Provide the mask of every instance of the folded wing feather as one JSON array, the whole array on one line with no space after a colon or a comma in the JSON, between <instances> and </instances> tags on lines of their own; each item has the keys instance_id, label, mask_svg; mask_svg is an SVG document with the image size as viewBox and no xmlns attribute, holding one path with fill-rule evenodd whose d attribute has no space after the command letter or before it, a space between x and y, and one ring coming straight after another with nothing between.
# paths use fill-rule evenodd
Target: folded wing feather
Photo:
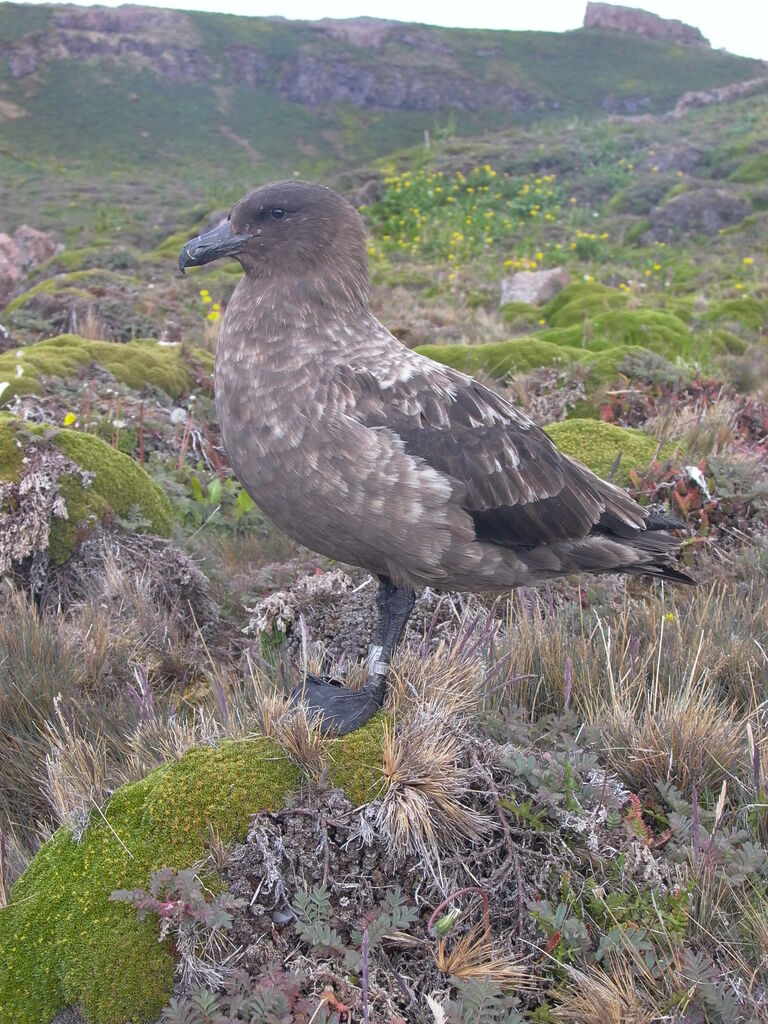
<instances>
[{"instance_id":1,"label":"folded wing feather","mask_svg":"<svg viewBox=\"0 0 768 1024\"><path fill-rule=\"evenodd\" d=\"M581 464L561 453L546 434L507 400L466 375L408 352L407 373L381 375L372 369L347 365L336 369L327 397L345 414L372 428L386 429L399 437L406 450L452 480L461 496L462 506L473 518L478 539L519 550L563 540L575 540L597 533L629 538L645 530L646 513L622 489L602 480Z\"/></svg>"}]
</instances>

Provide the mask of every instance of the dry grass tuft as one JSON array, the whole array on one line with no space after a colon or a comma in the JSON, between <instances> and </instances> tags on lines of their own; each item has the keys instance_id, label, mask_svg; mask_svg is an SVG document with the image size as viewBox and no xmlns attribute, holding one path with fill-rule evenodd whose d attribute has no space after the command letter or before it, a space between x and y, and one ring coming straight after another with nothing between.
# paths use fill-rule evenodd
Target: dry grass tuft
<instances>
[{"instance_id":1,"label":"dry grass tuft","mask_svg":"<svg viewBox=\"0 0 768 1024\"><path fill-rule=\"evenodd\" d=\"M601 730L606 760L610 766L634 791L668 781L684 792L690 792L694 783L700 792L717 790L724 780L743 774L746 763L743 723L733 707L718 702L709 687L707 676L704 672L701 678L692 681L678 693L662 692L657 684L648 690L613 690L610 703L601 702L591 710L590 718Z\"/></svg>"},{"instance_id":2,"label":"dry grass tuft","mask_svg":"<svg viewBox=\"0 0 768 1024\"><path fill-rule=\"evenodd\" d=\"M121 782L131 782L142 778L156 767L180 758L193 747L214 742L223 735L214 718L202 708L194 715L178 717L161 712L148 715L125 737L123 751L117 767Z\"/></svg>"},{"instance_id":3,"label":"dry grass tuft","mask_svg":"<svg viewBox=\"0 0 768 1024\"><path fill-rule=\"evenodd\" d=\"M40 612L23 595L16 593L8 603L0 620L0 823L4 819L21 822L47 816L48 805L38 788L49 746L45 734L45 723L55 718L55 702L59 694L66 704L76 701L83 691L85 679L77 645L68 634L61 619Z\"/></svg>"},{"instance_id":4,"label":"dry grass tuft","mask_svg":"<svg viewBox=\"0 0 768 1024\"><path fill-rule=\"evenodd\" d=\"M590 967L585 971L569 968L568 973L571 984L560 992L561 1002L551 1011L553 1019L561 1024L649 1024L653 1020L660 1019L658 1010L651 1005L646 994L638 987L638 983L629 963L623 959L614 957L608 964L608 968Z\"/></svg>"},{"instance_id":5,"label":"dry grass tuft","mask_svg":"<svg viewBox=\"0 0 768 1024\"><path fill-rule=\"evenodd\" d=\"M417 650L403 650L396 658L390 680L390 698L395 714L401 715L417 709L431 707L442 709L446 716L465 722L480 713L485 707L487 695L487 683L482 659L474 653L465 654L458 645L440 644L436 650L426 656Z\"/></svg>"},{"instance_id":6,"label":"dry grass tuft","mask_svg":"<svg viewBox=\"0 0 768 1024\"><path fill-rule=\"evenodd\" d=\"M716 561L707 569L715 583L685 592L602 580L591 589L589 605L554 608L541 596L517 593L512 600L508 636L505 642L507 681L495 686L491 701L493 710L518 709L535 721L566 706L600 730L609 766L633 789L670 781L689 795L694 781L700 792L719 789L725 778L744 783L752 772L744 722L757 714L768 649L768 613L766 561L756 551L747 548L732 567L733 575L726 575Z\"/></svg>"},{"instance_id":7,"label":"dry grass tuft","mask_svg":"<svg viewBox=\"0 0 768 1024\"><path fill-rule=\"evenodd\" d=\"M105 737L97 733L93 739L80 735L76 725L64 712L60 697L54 700L55 718L53 722L46 722L44 728L49 744L49 751L45 757L45 774L41 788L51 807L56 823L69 827L76 841L80 840L87 826L92 807L103 805L111 790L107 782L108 774Z\"/></svg>"},{"instance_id":8,"label":"dry grass tuft","mask_svg":"<svg viewBox=\"0 0 768 1024\"><path fill-rule=\"evenodd\" d=\"M259 730L265 737L277 739L277 734L283 726L286 718L292 711L286 692L277 685L274 676L270 676L248 656L247 661L248 673L243 685L237 688L235 702L238 709L248 709L245 715L241 714L242 718L255 718Z\"/></svg>"},{"instance_id":9,"label":"dry grass tuft","mask_svg":"<svg viewBox=\"0 0 768 1024\"><path fill-rule=\"evenodd\" d=\"M434 956L436 965L441 972L461 981L485 980L507 991L523 991L533 988L533 979L527 967L508 956L500 956L494 953L489 932L483 922L478 922L467 932L452 943L446 938L439 938Z\"/></svg>"},{"instance_id":10,"label":"dry grass tuft","mask_svg":"<svg viewBox=\"0 0 768 1024\"><path fill-rule=\"evenodd\" d=\"M303 705L299 704L274 720L272 736L287 755L297 766L308 781L318 783L325 777L329 761L329 739L322 734L317 714L310 711Z\"/></svg>"},{"instance_id":11,"label":"dry grass tuft","mask_svg":"<svg viewBox=\"0 0 768 1024\"><path fill-rule=\"evenodd\" d=\"M377 824L393 849L401 853L409 852L420 853L430 862L437 858L439 849L454 846L461 838L476 839L491 831L491 821L466 804L466 799L474 781L459 726L446 707L433 703L420 706L385 731L383 755L383 775L386 786L386 793L377 811Z\"/></svg>"},{"instance_id":12,"label":"dry grass tuft","mask_svg":"<svg viewBox=\"0 0 768 1024\"><path fill-rule=\"evenodd\" d=\"M688 458L697 461L705 457L727 451L734 439L738 422L738 415L735 403L727 397L722 397L713 403L703 406L696 404L692 406L671 407L668 413L662 413L648 421L645 426L646 431L664 441L675 441L681 443Z\"/></svg>"}]
</instances>

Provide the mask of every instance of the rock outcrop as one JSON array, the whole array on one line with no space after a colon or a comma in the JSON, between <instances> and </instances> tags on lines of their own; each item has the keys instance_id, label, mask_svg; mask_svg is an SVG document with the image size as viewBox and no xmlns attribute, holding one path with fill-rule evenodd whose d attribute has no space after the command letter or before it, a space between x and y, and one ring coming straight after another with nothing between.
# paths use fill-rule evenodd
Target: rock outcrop
<instances>
[{"instance_id":1,"label":"rock outcrop","mask_svg":"<svg viewBox=\"0 0 768 1024\"><path fill-rule=\"evenodd\" d=\"M481 112L490 107L523 112L556 107L556 100L496 78L462 69L453 48L434 39L429 28L371 19L295 23L290 47L271 49L244 42L225 47L220 59L207 50L192 18L183 12L128 6L115 9L66 7L53 11L47 30L30 34L13 43L0 43L0 58L6 58L13 79L29 77L61 60L143 64L155 74L175 82L206 82L268 90L289 101L313 107L329 104L348 104L357 108L433 112L446 109ZM410 52L434 54L434 62L412 61ZM329 47L317 48L317 36L325 35ZM261 19L279 31L281 19ZM379 50L375 61L364 51ZM391 53L385 50L391 39L395 47Z\"/></svg>"},{"instance_id":2,"label":"rock outcrop","mask_svg":"<svg viewBox=\"0 0 768 1024\"><path fill-rule=\"evenodd\" d=\"M638 9L599 2L588 2L584 22L584 29L598 29L632 34L659 41L668 41L682 44L707 47L710 45L699 29L675 19L665 19L655 14Z\"/></svg>"},{"instance_id":3,"label":"rock outcrop","mask_svg":"<svg viewBox=\"0 0 768 1024\"><path fill-rule=\"evenodd\" d=\"M4 307L14 294L27 271L52 257L57 249L57 243L53 234L40 231L23 223L14 233L12 237L5 233L0 232L0 310Z\"/></svg>"},{"instance_id":4,"label":"rock outcrop","mask_svg":"<svg viewBox=\"0 0 768 1024\"><path fill-rule=\"evenodd\" d=\"M520 302L535 305L541 305L548 302L566 286L571 283L570 275L562 267L533 272L521 271L509 277L502 278L500 305L504 305L511 302Z\"/></svg>"},{"instance_id":5,"label":"rock outcrop","mask_svg":"<svg viewBox=\"0 0 768 1024\"><path fill-rule=\"evenodd\" d=\"M686 236L699 234L710 235L715 234L721 229L740 223L750 210L749 202L722 189L703 188L685 192L672 198L667 202L651 211L650 217L652 228L641 237L644 244L649 244L654 241L665 242Z\"/></svg>"},{"instance_id":6,"label":"rock outcrop","mask_svg":"<svg viewBox=\"0 0 768 1024\"><path fill-rule=\"evenodd\" d=\"M678 101L675 106L665 117L677 119L689 110L716 104L732 102L743 98L761 93L768 92L768 75L757 78L735 83L710 90L692 91L686 92Z\"/></svg>"}]
</instances>

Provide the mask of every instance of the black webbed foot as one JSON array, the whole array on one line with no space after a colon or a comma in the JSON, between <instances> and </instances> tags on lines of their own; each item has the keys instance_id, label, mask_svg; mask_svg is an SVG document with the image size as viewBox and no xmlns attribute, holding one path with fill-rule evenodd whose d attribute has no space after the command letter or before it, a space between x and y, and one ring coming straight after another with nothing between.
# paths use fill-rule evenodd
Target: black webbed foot
<instances>
[{"instance_id":1,"label":"black webbed foot","mask_svg":"<svg viewBox=\"0 0 768 1024\"><path fill-rule=\"evenodd\" d=\"M307 673L304 681L294 689L290 699L293 704L301 704L309 711L322 715L321 729L325 733L340 736L357 729L370 719L385 704L386 682L391 657L400 639L415 602L415 595L412 589L394 584L386 577L379 577L379 588L377 598L379 620L375 643L368 650L368 681L362 690L349 690L337 680L320 677Z\"/></svg>"},{"instance_id":2,"label":"black webbed foot","mask_svg":"<svg viewBox=\"0 0 768 1024\"><path fill-rule=\"evenodd\" d=\"M320 677L308 673L305 680L295 688L291 696L291 703L301 704L310 712L314 712L321 716L320 728L324 733L340 736L357 729L370 719L384 704L384 683L368 683L362 690L348 690L337 680Z\"/></svg>"}]
</instances>

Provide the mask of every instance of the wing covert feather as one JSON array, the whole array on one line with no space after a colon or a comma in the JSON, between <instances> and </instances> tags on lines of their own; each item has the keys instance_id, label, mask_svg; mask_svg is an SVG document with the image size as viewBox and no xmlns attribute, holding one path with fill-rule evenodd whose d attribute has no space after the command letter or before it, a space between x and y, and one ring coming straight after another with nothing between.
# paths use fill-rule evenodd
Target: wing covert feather
<instances>
[{"instance_id":1,"label":"wing covert feather","mask_svg":"<svg viewBox=\"0 0 768 1024\"><path fill-rule=\"evenodd\" d=\"M410 358L402 362L400 371L384 374L353 366L338 367L329 388L329 398L339 403L345 413L368 427L386 429L399 437L406 450L458 484L464 509L472 515L478 539L519 550L561 540L582 538L595 531L631 536L644 528L645 512L622 491L595 476L587 468L559 452L546 433L501 396L462 373L435 364L405 350Z\"/></svg>"}]
</instances>

